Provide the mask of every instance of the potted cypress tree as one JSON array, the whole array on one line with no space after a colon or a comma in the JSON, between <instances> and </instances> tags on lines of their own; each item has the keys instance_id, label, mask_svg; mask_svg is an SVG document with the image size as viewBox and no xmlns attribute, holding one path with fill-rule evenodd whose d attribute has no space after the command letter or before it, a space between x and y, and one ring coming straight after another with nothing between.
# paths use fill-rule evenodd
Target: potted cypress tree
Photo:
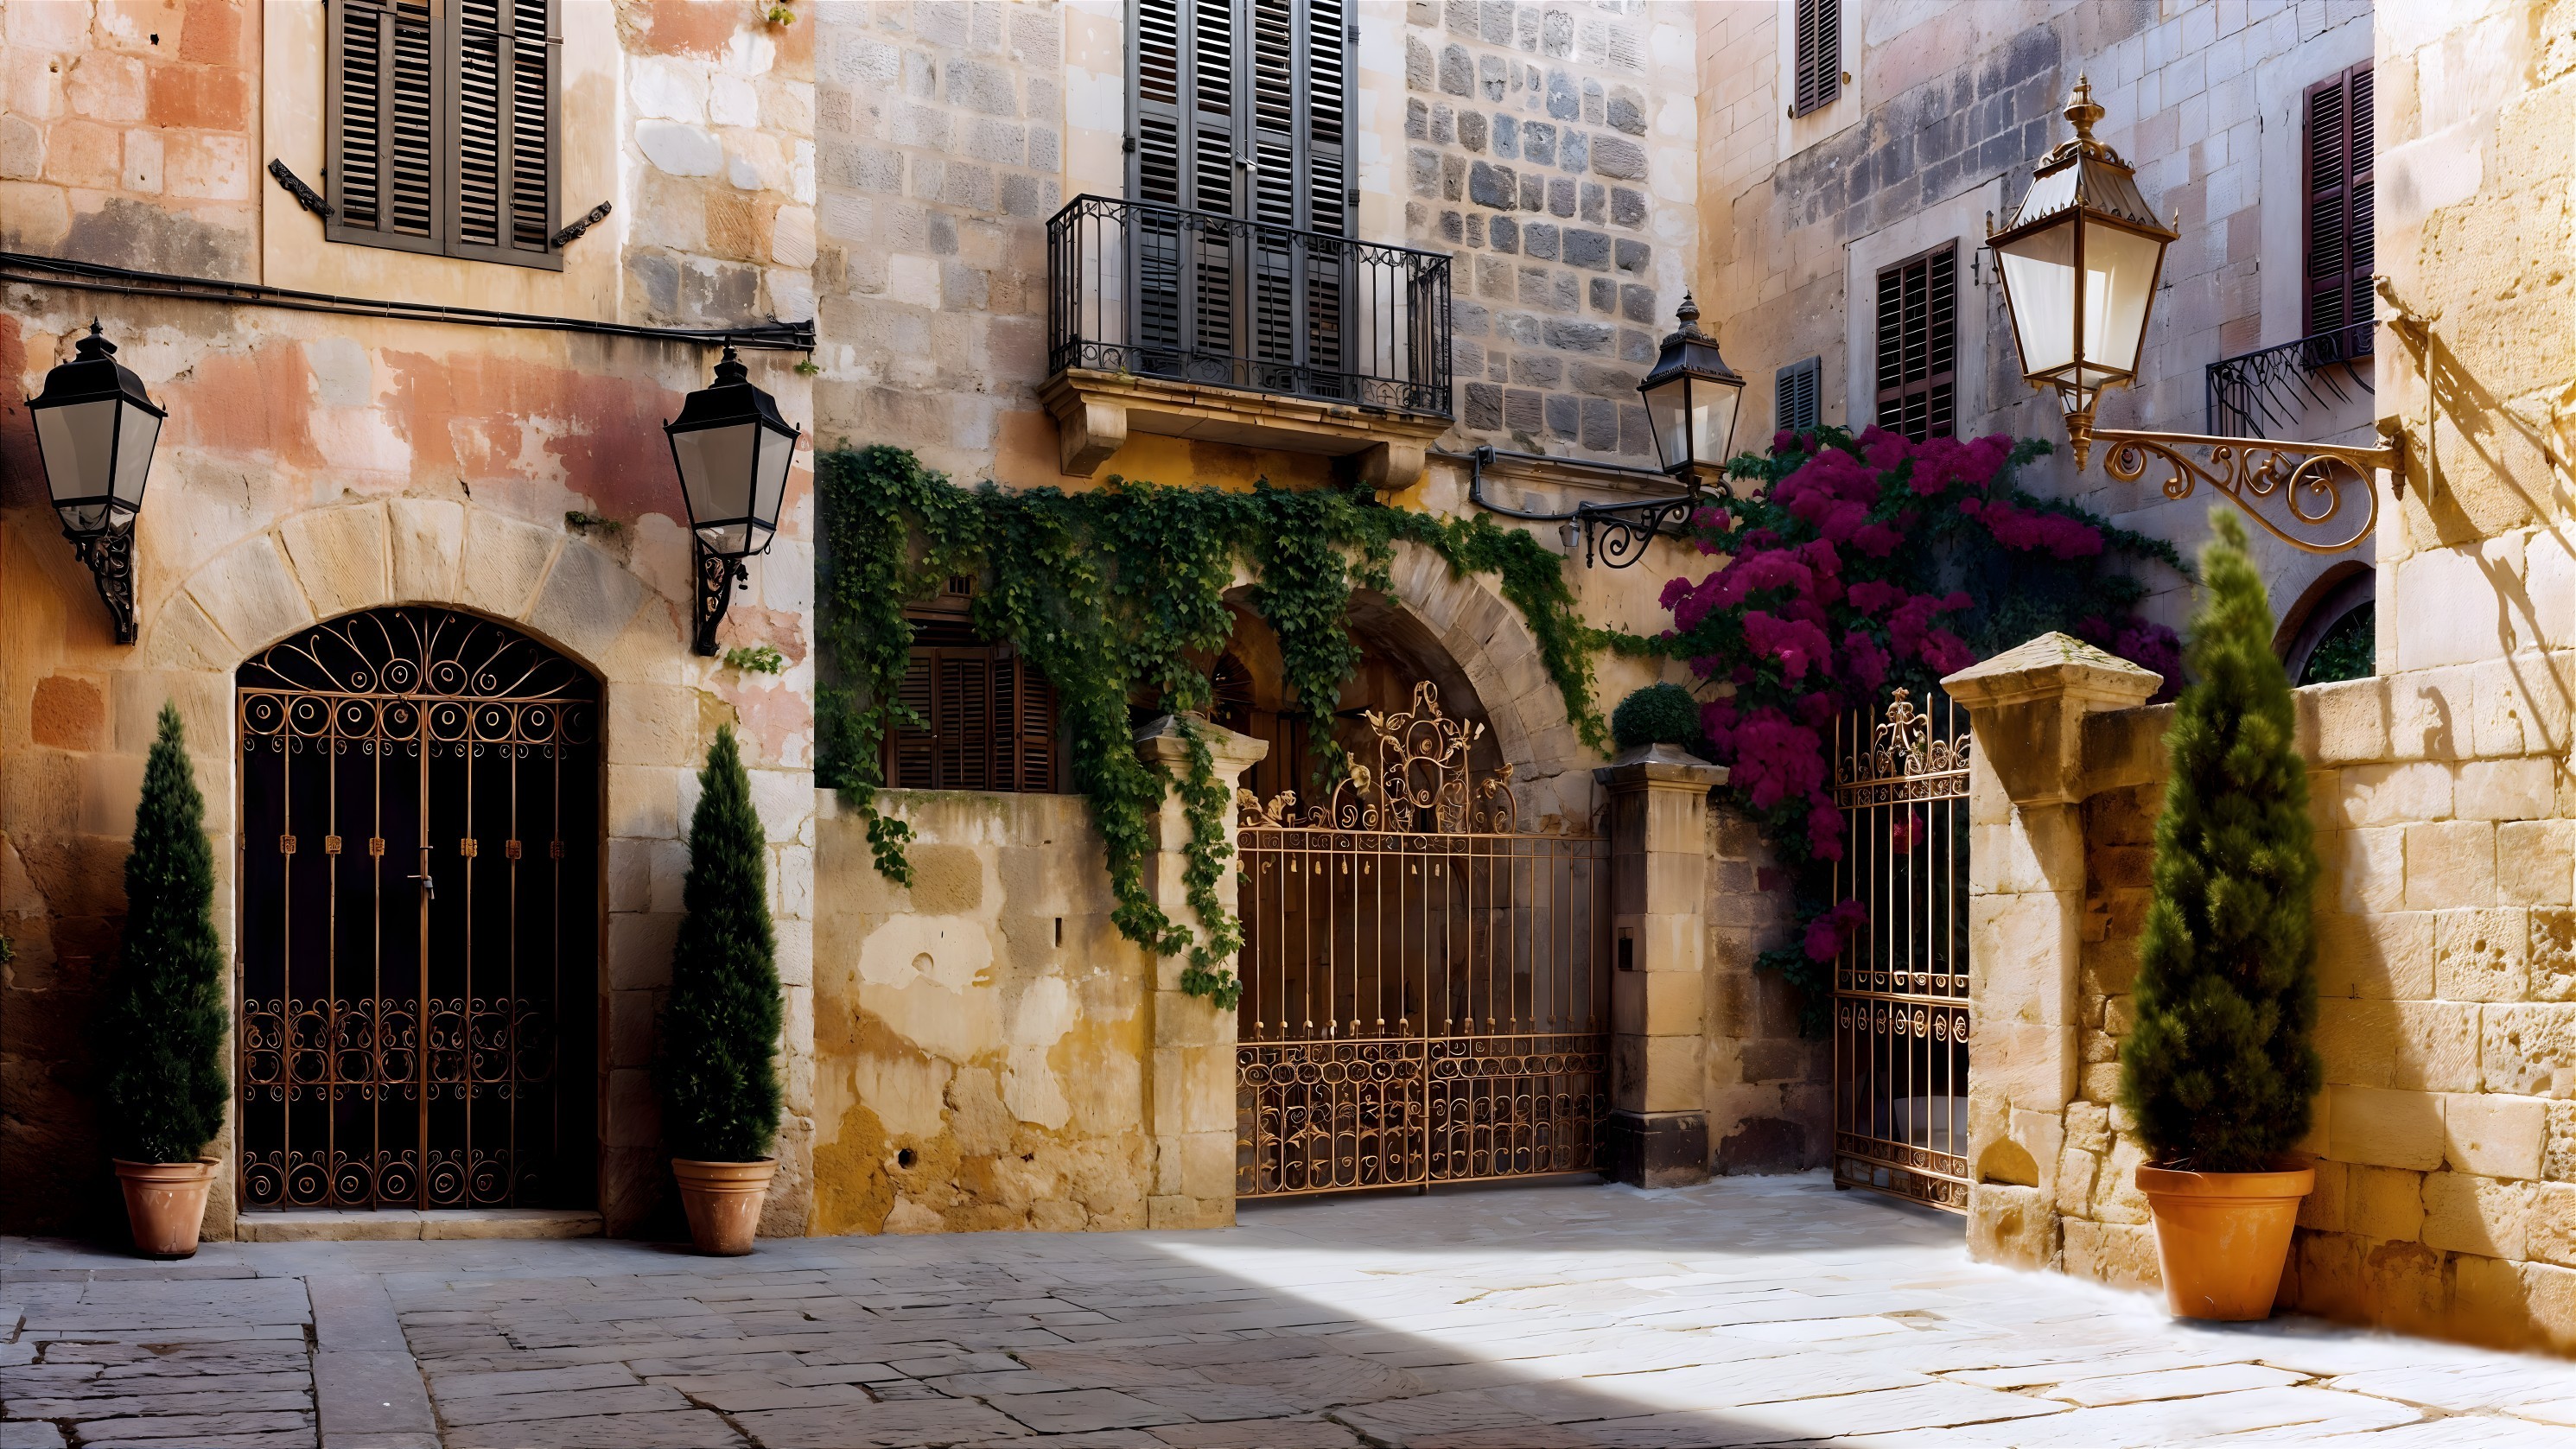
<instances>
[{"instance_id":1,"label":"potted cypress tree","mask_svg":"<svg viewBox=\"0 0 2576 1449\"><path fill-rule=\"evenodd\" d=\"M2171 772L2154 839L2153 886L2134 988L2136 1026L2123 1046L2121 1095L2148 1152L2136 1180L2151 1205L2168 1304L2176 1316L2233 1321L2267 1317L2278 1287L2301 1199L2314 1188L2314 1168L2288 1154L2307 1131L2323 1068L2310 1040L2317 1011L2310 898L2317 874L2303 760L2294 746L2294 705L2283 667L2270 648L2274 620L2235 515L2221 509L2201 565L2205 593L2187 645L2190 676L2167 735Z\"/></svg>"},{"instance_id":2,"label":"potted cypress tree","mask_svg":"<svg viewBox=\"0 0 2576 1449\"><path fill-rule=\"evenodd\" d=\"M660 1036L659 1072L667 1144L694 1242L702 1253L731 1256L749 1253L776 1161L770 1154L781 1111L781 1089L774 1061L782 1014L772 918L765 898L765 839L733 730L720 728L700 775L701 793L693 815L683 921L676 938L671 987Z\"/></svg>"},{"instance_id":3,"label":"potted cypress tree","mask_svg":"<svg viewBox=\"0 0 2576 1449\"><path fill-rule=\"evenodd\" d=\"M218 1161L202 1151L220 1133L226 1101L224 961L212 917L215 866L176 708L165 703L147 763L125 875L127 904L119 956L95 1020L109 1150L127 1207L133 1244L146 1257L181 1260L194 1254Z\"/></svg>"}]
</instances>

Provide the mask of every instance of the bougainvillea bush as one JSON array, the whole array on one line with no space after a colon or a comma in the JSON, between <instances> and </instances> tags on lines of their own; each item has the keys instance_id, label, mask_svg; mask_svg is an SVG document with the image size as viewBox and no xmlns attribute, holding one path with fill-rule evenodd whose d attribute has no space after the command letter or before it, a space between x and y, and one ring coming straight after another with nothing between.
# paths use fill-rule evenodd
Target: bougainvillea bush
<instances>
[{"instance_id":1,"label":"bougainvillea bush","mask_svg":"<svg viewBox=\"0 0 2576 1449\"><path fill-rule=\"evenodd\" d=\"M2053 629L2073 634L2176 681L2180 643L2171 630L2136 616L2146 588L2135 567L2150 561L2185 570L2174 549L2065 502L2040 498L2015 486L2015 469L2049 449L2043 440L1929 438L1919 443L1874 427L1855 436L1836 428L1775 436L1768 456L1745 454L1729 466L1751 496L1716 498L1693 519L1700 549L1725 561L1702 579L1675 578L1663 593L1675 625L1654 647L1686 661L1703 680L1701 721L1709 758L1732 769L1727 792L1766 831L1791 873L1800 929L1795 943L1762 958L1803 990L1805 1027L1819 1033L1825 1021L1827 969L1862 916L1856 907L1833 908L1831 863L1844 856L1844 822L1831 794L1833 721L1847 710L1882 710L1894 686L1925 699L1940 677Z\"/></svg>"}]
</instances>

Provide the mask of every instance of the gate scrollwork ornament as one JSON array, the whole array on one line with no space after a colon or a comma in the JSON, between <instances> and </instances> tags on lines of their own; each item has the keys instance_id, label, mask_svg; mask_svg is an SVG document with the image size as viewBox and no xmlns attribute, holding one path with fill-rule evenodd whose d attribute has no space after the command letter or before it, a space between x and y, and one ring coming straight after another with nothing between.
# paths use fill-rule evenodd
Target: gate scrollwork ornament
<instances>
[{"instance_id":1,"label":"gate scrollwork ornament","mask_svg":"<svg viewBox=\"0 0 2576 1449\"><path fill-rule=\"evenodd\" d=\"M1238 823L1247 828L1312 828L1423 834L1512 834L1518 830L1517 803L1511 787L1513 768L1509 762L1480 773L1470 765L1473 748L1484 735L1485 725L1445 715L1435 685L1428 680L1415 683L1409 708L1391 713L1371 709L1362 714L1372 734L1368 760L1354 754L1325 802L1300 811L1295 790L1283 791L1264 801L1249 790L1237 789Z\"/></svg>"}]
</instances>

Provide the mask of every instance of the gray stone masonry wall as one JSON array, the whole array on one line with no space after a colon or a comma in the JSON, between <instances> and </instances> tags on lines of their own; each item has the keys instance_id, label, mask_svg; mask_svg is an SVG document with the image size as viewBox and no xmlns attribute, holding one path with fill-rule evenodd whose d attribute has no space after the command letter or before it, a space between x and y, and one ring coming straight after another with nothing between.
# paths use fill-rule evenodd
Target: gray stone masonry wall
<instances>
[{"instance_id":1,"label":"gray stone masonry wall","mask_svg":"<svg viewBox=\"0 0 2576 1449\"><path fill-rule=\"evenodd\" d=\"M1477 440L1534 451L1651 458L1654 449L1636 389L1679 298L1659 298L1654 279L1646 16L1643 0L1542 4L1504 0L1412 0L1406 28L1406 230L1410 244L1454 253L1454 339L1459 429Z\"/></svg>"},{"instance_id":2,"label":"gray stone masonry wall","mask_svg":"<svg viewBox=\"0 0 2576 1449\"><path fill-rule=\"evenodd\" d=\"M1055 5L872 1L818 7L816 120L820 239L815 266L824 374L816 380L817 441L901 441L933 466L978 479L990 468L1006 411L1035 412L1034 389L1044 374L1045 220L1062 201L1063 17Z\"/></svg>"}]
</instances>

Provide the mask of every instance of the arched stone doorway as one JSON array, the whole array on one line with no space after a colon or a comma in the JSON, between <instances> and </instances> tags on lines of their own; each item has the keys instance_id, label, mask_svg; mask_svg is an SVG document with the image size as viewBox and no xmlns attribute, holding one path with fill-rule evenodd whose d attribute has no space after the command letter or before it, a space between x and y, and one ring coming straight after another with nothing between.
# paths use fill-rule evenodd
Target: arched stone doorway
<instances>
[{"instance_id":1,"label":"arched stone doorway","mask_svg":"<svg viewBox=\"0 0 2576 1449\"><path fill-rule=\"evenodd\" d=\"M589 1207L597 1201L597 1050L601 804L600 685L582 666L502 623L444 608L401 605L351 614L298 631L254 656L236 671L239 1008L236 1062L240 1203L243 1209Z\"/></svg>"}]
</instances>

